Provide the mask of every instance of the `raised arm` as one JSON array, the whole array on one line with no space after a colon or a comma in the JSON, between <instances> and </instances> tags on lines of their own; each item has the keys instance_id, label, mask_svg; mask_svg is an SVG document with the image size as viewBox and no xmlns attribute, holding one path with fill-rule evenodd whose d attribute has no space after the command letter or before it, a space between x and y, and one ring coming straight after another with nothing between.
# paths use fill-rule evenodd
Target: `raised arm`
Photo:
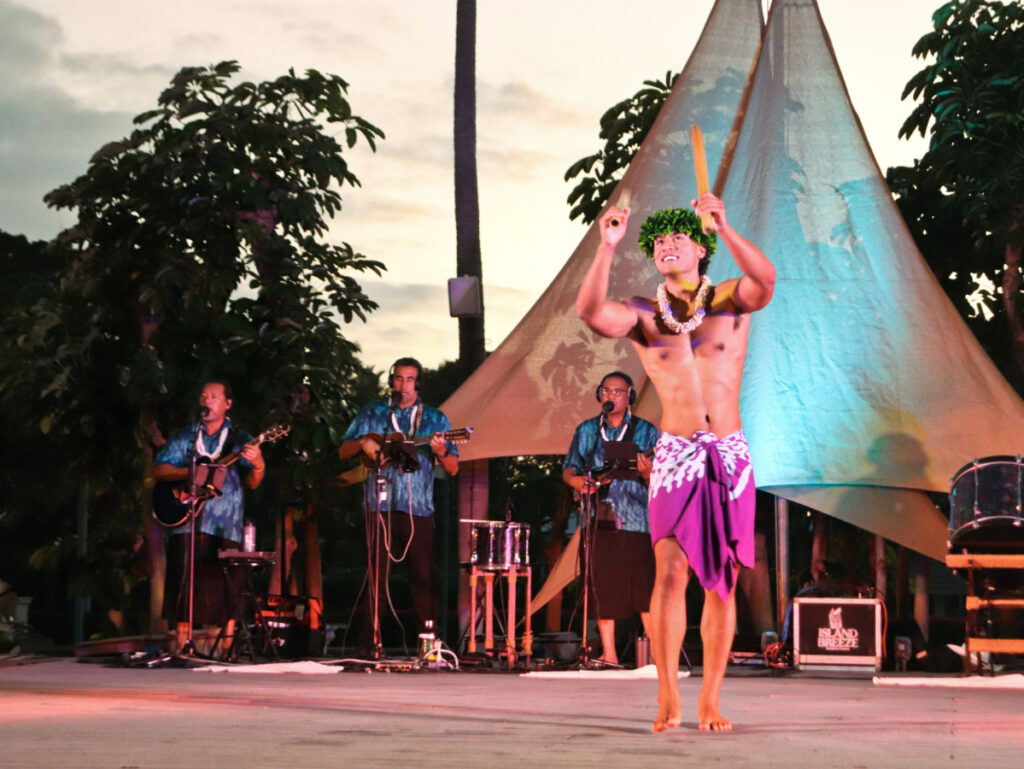
<instances>
[{"instance_id":1,"label":"raised arm","mask_svg":"<svg viewBox=\"0 0 1024 769\"><path fill-rule=\"evenodd\" d=\"M638 321L637 313L622 302L609 300L607 296L611 265L617 245L625 234L630 209L610 207L599 220L601 242L581 285L576 303L577 313L586 325L597 333L605 337L618 338L626 336Z\"/></svg>"},{"instance_id":2,"label":"raised arm","mask_svg":"<svg viewBox=\"0 0 1024 769\"><path fill-rule=\"evenodd\" d=\"M724 205L721 200L711 193L707 193L694 203L694 209L699 214L711 213L715 229L730 251L743 274L737 281L729 281L731 288L729 297L740 312L751 312L762 309L771 301L774 290L776 276L775 267L759 248L742 236L728 224Z\"/></svg>"}]
</instances>

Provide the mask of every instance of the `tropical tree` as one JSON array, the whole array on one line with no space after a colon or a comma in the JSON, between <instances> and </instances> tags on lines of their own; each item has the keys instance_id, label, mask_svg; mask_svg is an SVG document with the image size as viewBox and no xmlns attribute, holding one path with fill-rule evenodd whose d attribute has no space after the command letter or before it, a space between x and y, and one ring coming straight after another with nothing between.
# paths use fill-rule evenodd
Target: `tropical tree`
<instances>
[{"instance_id":1,"label":"tropical tree","mask_svg":"<svg viewBox=\"0 0 1024 769\"><path fill-rule=\"evenodd\" d=\"M649 132L680 74L668 71L663 81L647 80L636 94L612 106L601 116L599 138L605 141L600 150L573 163L565 173L565 181L583 176L570 193L567 201L571 207L570 219L582 218L583 223L589 224L597 218Z\"/></svg>"},{"instance_id":2,"label":"tropical tree","mask_svg":"<svg viewBox=\"0 0 1024 769\"><path fill-rule=\"evenodd\" d=\"M66 466L64 445L43 434L31 408L45 383L36 376L35 361L22 344L35 325L34 308L40 297L55 294L60 276L67 265L67 253L46 247L45 241L31 242L24 237L0 232L0 267L5 279L0 285L0 430L5 437L0 464L0 541L4 542L0 566L0 578L19 594L33 598L33 619L46 633L50 629L43 616L62 609L66 615L67 596L49 575L30 568L31 555L42 546L52 545L74 532L77 483L62 470Z\"/></svg>"},{"instance_id":3,"label":"tropical tree","mask_svg":"<svg viewBox=\"0 0 1024 769\"><path fill-rule=\"evenodd\" d=\"M931 61L907 83L903 95L918 102L899 132L905 138L916 132L929 138L928 151L911 167L890 168L887 178L921 251L966 317L975 318L974 329L980 332L986 321L1001 316L1006 331L993 337L1008 344L1010 362L1005 373L1024 394L1024 295L1022 291L1022 249L1024 245L1024 5L986 0L957 0L943 4L932 16L933 29L915 44L913 55ZM999 350L989 334L989 351Z\"/></svg>"},{"instance_id":4,"label":"tropical tree","mask_svg":"<svg viewBox=\"0 0 1024 769\"><path fill-rule=\"evenodd\" d=\"M151 523L142 481L168 431L192 418L197 388L204 378L223 375L235 384L235 421L258 429L278 421L292 425L287 446L272 448L261 508L275 516L282 503L313 504L329 493L326 481L337 472L332 451L354 407L376 388L376 375L358 362L356 345L344 337L341 324L366 317L376 306L364 293L352 273L383 271L383 265L327 239L329 219L341 209L340 187L359 183L346 162L337 134L349 149L361 139L373 146L384 133L351 111L342 78L309 69L302 77L291 71L273 81L230 83L240 66L231 60L212 67L184 67L160 96L156 108L138 115L131 135L100 148L81 177L45 196L49 206L77 211L77 222L58 237L55 246L73 251L56 295L40 299L32 331L23 341L47 382L40 400L43 429L66 440L74 455L70 470L89 482L91 511L105 520L130 519L144 529L155 565L153 607L159 603L162 541Z\"/></svg>"}]
</instances>

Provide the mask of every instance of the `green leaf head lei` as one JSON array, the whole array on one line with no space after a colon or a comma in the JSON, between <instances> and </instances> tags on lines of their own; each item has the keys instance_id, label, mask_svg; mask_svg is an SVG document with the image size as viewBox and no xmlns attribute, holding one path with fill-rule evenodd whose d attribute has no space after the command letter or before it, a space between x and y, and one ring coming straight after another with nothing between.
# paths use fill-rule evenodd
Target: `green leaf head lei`
<instances>
[{"instance_id":1,"label":"green leaf head lei","mask_svg":"<svg viewBox=\"0 0 1024 769\"><path fill-rule=\"evenodd\" d=\"M698 246L703 246L706 250L702 263L702 275L717 246L717 234L714 232L704 233L699 216L694 211L687 209L673 208L660 210L652 214L642 223L639 233L638 244L648 258L653 258L654 242L656 238L666 234L681 233L688 235Z\"/></svg>"}]
</instances>

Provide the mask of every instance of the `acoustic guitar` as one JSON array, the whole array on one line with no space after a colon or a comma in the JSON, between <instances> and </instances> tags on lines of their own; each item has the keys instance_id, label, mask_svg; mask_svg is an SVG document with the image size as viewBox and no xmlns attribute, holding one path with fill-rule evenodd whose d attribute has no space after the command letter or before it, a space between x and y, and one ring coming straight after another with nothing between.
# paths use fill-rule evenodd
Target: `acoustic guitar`
<instances>
[{"instance_id":1,"label":"acoustic guitar","mask_svg":"<svg viewBox=\"0 0 1024 769\"><path fill-rule=\"evenodd\" d=\"M168 527L176 527L186 523L192 510L193 497L189 492L189 481L157 481L154 485L152 498L154 518L162 525ZM219 483L211 476L216 474L205 472L205 466L228 467L243 455L240 449L216 461L206 457L197 457L197 474L203 472L207 480L202 482L194 499L196 517L200 513L205 502L222 494ZM276 441L288 434L290 426L280 424L270 428L249 441L245 446L253 446Z\"/></svg>"},{"instance_id":2,"label":"acoustic guitar","mask_svg":"<svg viewBox=\"0 0 1024 769\"><path fill-rule=\"evenodd\" d=\"M473 432L473 427L451 429L441 434L445 441L455 443L467 443ZM382 447L389 443L404 443L409 442L401 432L395 432L386 437L376 433L368 433L363 437L370 437L377 441ZM415 449L428 445L432 441L435 434L431 434L417 437L411 441ZM360 459L365 467L371 468L375 465L377 456L369 457L363 452ZM386 456L381 459L381 469L386 468L391 462L390 458Z\"/></svg>"}]
</instances>

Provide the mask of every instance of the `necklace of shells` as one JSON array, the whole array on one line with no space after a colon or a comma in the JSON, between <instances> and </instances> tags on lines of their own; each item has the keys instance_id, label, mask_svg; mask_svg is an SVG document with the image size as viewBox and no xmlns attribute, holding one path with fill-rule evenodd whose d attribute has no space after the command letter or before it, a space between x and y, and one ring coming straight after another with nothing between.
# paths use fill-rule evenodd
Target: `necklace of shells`
<instances>
[{"instance_id":1,"label":"necklace of shells","mask_svg":"<svg viewBox=\"0 0 1024 769\"><path fill-rule=\"evenodd\" d=\"M685 322L679 322L674 315L670 305L667 287L667 282L660 285L657 290L657 298L660 311L660 316L667 328L676 334L690 333L700 326L705 316L704 303L711 285L710 279L706 275L702 277L700 286L694 301L694 311L691 317Z\"/></svg>"}]
</instances>

